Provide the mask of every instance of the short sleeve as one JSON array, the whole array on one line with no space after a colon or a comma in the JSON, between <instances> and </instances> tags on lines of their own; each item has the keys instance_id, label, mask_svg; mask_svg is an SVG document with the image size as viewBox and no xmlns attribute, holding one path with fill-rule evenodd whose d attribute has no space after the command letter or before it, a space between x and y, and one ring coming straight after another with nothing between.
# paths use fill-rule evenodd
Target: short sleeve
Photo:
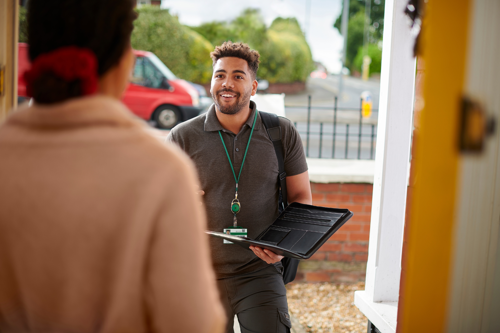
<instances>
[{"instance_id":1,"label":"short sleeve","mask_svg":"<svg viewBox=\"0 0 500 333\"><path fill-rule=\"evenodd\" d=\"M302 142L300 135L297 130L293 125L291 121L286 118L280 117L279 119L282 132L282 139L284 151L284 155L285 171L288 176L294 176L302 173L308 170L306 159Z\"/></svg>"}]
</instances>

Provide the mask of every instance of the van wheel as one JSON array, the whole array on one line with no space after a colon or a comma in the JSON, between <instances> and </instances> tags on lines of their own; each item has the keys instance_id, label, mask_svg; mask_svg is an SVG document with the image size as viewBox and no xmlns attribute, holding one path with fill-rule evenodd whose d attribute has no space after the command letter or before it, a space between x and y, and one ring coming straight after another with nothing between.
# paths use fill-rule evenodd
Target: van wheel
<instances>
[{"instance_id":1,"label":"van wheel","mask_svg":"<svg viewBox=\"0 0 500 333\"><path fill-rule=\"evenodd\" d=\"M176 107L171 105L163 105L158 107L154 114L153 119L156 123L158 128L165 129L171 129L176 125L181 122L182 118L180 110Z\"/></svg>"}]
</instances>

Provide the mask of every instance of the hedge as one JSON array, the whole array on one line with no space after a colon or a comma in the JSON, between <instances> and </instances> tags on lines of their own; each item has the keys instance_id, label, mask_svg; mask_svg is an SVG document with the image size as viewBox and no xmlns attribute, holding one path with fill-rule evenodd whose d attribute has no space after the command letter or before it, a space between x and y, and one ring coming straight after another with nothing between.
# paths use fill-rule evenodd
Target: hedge
<instances>
[{"instance_id":1,"label":"hedge","mask_svg":"<svg viewBox=\"0 0 500 333\"><path fill-rule=\"evenodd\" d=\"M368 44L366 50L366 54L371 57L371 62L369 68L369 72L370 76L375 73L380 73L381 71L382 52L381 48L377 45L373 44ZM357 54L354 60L353 67L356 71L362 72L363 58L365 54L365 49L361 46L358 50Z\"/></svg>"},{"instance_id":2,"label":"hedge","mask_svg":"<svg viewBox=\"0 0 500 333\"><path fill-rule=\"evenodd\" d=\"M258 10L254 9L245 9L242 14L230 22L215 22L205 23L197 27L191 27L209 40L214 45L219 45L228 40L247 43L252 48L257 50L261 55L261 62L258 73L259 78L266 79L271 83L289 83L299 81L304 82L314 67L311 52L296 18L276 18L268 29Z\"/></svg>"},{"instance_id":3,"label":"hedge","mask_svg":"<svg viewBox=\"0 0 500 333\"><path fill-rule=\"evenodd\" d=\"M212 45L204 38L197 33L179 23L178 19L170 14L168 10L160 8L156 6L143 6L138 10L139 16L134 24L135 28L132 34L132 44L133 48L152 52L162 60L173 73L180 78L190 81L200 83L205 83L210 80L212 71L210 53L213 49Z\"/></svg>"},{"instance_id":4,"label":"hedge","mask_svg":"<svg viewBox=\"0 0 500 333\"><path fill-rule=\"evenodd\" d=\"M261 59L262 63L260 71L260 75L271 83L286 83L299 81L304 82L310 73L314 68L311 51L305 39L298 23L294 18L288 19L276 18L267 32L268 40L267 45L264 45L261 54Z\"/></svg>"}]
</instances>

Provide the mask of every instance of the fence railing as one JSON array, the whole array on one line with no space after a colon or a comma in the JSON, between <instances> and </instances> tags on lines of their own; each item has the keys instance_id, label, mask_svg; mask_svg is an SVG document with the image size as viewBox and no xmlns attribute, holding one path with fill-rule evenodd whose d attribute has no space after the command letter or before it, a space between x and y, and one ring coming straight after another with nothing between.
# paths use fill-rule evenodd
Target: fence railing
<instances>
[{"instance_id":1,"label":"fence railing","mask_svg":"<svg viewBox=\"0 0 500 333\"><path fill-rule=\"evenodd\" d=\"M285 106L287 114L292 110L296 113L301 110L307 111L307 117L305 121L295 121L294 124L301 136L306 154L306 157L321 158L348 159L375 159L375 153L377 130L378 109L372 109L371 116L366 118L363 117L361 99L359 108L339 108L336 96L331 107L325 106L312 106L311 99L309 95L307 106ZM321 116L317 118L313 111L321 111ZM332 111L330 115L328 111Z\"/></svg>"}]
</instances>

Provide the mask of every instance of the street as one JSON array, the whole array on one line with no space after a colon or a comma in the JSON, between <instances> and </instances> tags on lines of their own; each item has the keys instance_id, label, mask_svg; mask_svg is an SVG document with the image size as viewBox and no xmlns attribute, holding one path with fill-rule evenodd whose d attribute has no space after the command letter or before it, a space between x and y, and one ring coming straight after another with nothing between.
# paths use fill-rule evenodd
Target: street
<instances>
[{"instance_id":1,"label":"street","mask_svg":"<svg viewBox=\"0 0 500 333\"><path fill-rule=\"evenodd\" d=\"M373 159L375 155L379 98L379 81L364 81L358 78L350 77L344 77L342 97L337 99L337 113L334 112L334 105L338 90L338 76L329 75L326 79L309 78L304 92L297 94L285 96L286 115L296 126L302 138L307 157L312 157L350 159ZM373 100L371 117L362 118L360 109L361 105L360 96L363 91L370 91ZM311 95L311 106L309 115L308 101ZM308 116L310 121L308 129Z\"/></svg>"}]
</instances>

